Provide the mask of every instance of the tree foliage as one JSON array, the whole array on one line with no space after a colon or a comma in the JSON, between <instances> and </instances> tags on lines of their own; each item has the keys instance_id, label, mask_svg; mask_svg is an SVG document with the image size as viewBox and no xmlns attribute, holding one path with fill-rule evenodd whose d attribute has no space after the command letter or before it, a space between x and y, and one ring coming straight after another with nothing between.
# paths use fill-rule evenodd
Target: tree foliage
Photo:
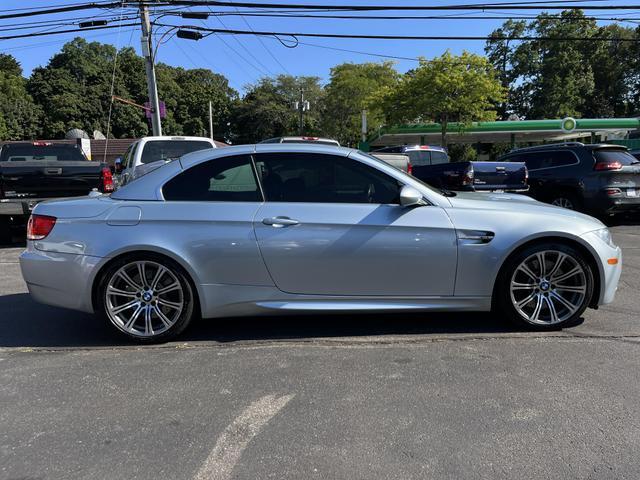
<instances>
[{"instance_id":1,"label":"tree foliage","mask_svg":"<svg viewBox=\"0 0 640 480\"><path fill-rule=\"evenodd\" d=\"M371 101L377 93L395 87L399 80L399 74L393 67L393 62L383 62L381 63L364 63L360 64L346 63L337 66L331 69L330 81L325 88L326 98L322 121L322 127L324 134L338 140L341 144L354 145L358 142L361 132L361 110L368 110L368 125L370 130L374 130L384 123L384 112L378 108L376 102Z\"/></svg>"},{"instance_id":2,"label":"tree foliage","mask_svg":"<svg viewBox=\"0 0 640 480\"><path fill-rule=\"evenodd\" d=\"M298 134L299 126L298 112L295 108L295 104L300 98L300 90L304 90L304 99L310 103L310 110L304 114L304 134L313 135L320 133L320 120L324 94L318 77L295 77L288 75L281 75L275 78L264 78L259 83L248 86L246 94L241 101L237 102L233 111L234 135L233 139L234 143L253 143L267 138Z\"/></svg>"},{"instance_id":3,"label":"tree foliage","mask_svg":"<svg viewBox=\"0 0 640 480\"><path fill-rule=\"evenodd\" d=\"M598 26L593 18L587 17L579 10L562 11L559 16L540 15L531 22L509 20L491 34L494 38L487 42L485 52L499 74L504 86L509 88L508 101L500 108L503 119L513 112L523 118L561 118L567 116L586 117L632 116L638 109L638 89L640 77L637 42L603 41L593 41L594 39L617 38L638 39L638 31L615 24ZM546 38L522 41L508 40L503 38L521 35ZM567 40L567 38L580 38L584 41Z\"/></svg>"},{"instance_id":4,"label":"tree foliage","mask_svg":"<svg viewBox=\"0 0 640 480\"><path fill-rule=\"evenodd\" d=\"M383 101L385 111L392 122L420 121L431 121L439 123L441 127L441 145L446 145L446 131L449 123L454 122L465 124L475 121L495 120L496 115L495 106L504 99L504 91L490 63L485 57L464 51L461 56L455 56L447 51L441 56L431 60L421 59L419 67L408 72L403 78L397 88L391 90Z\"/></svg>"},{"instance_id":5,"label":"tree foliage","mask_svg":"<svg viewBox=\"0 0 640 480\"><path fill-rule=\"evenodd\" d=\"M38 135L40 117L42 113L41 108L35 104L26 89L26 82L22 75L22 70L18 62L11 55L0 54L0 140L34 139Z\"/></svg>"}]
</instances>

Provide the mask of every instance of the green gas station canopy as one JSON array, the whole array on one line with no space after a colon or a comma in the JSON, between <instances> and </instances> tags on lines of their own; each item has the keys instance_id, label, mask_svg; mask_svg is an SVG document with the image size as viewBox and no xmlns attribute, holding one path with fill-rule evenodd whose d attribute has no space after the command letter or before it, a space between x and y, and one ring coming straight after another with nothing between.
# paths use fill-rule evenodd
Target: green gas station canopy
<instances>
[{"instance_id":1,"label":"green gas station canopy","mask_svg":"<svg viewBox=\"0 0 640 480\"><path fill-rule=\"evenodd\" d=\"M468 125L456 123L450 123L447 128L448 141L454 143L482 143L563 141L596 135L609 138L622 138L630 131L640 129L640 118L586 119L565 118L565 119L525 120L484 122L474 122ZM382 127L368 138L367 144L372 147L377 146L408 144L440 144L441 126L437 123L426 124L402 125L390 127Z\"/></svg>"}]
</instances>

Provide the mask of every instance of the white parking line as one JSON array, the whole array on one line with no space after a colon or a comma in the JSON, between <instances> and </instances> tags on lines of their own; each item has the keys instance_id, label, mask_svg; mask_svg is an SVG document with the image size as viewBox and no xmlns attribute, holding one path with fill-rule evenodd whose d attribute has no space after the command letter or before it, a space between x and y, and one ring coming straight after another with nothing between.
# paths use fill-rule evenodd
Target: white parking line
<instances>
[{"instance_id":1,"label":"white parking line","mask_svg":"<svg viewBox=\"0 0 640 480\"><path fill-rule=\"evenodd\" d=\"M231 476L233 470L247 445L261 430L295 395L291 394L280 397L273 395L267 395L254 402L239 415L224 431L218 439L210 454L194 478L194 480L228 480Z\"/></svg>"}]
</instances>

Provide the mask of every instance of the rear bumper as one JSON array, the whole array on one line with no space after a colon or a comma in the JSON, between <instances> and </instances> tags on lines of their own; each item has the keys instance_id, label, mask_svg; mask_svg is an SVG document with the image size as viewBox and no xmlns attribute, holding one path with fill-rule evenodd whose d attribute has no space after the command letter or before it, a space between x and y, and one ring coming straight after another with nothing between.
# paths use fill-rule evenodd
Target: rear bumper
<instances>
[{"instance_id":1,"label":"rear bumper","mask_svg":"<svg viewBox=\"0 0 640 480\"><path fill-rule=\"evenodd\" d=\"M20 263L22 274L30 293L37 302L86 312L93 313L91 280L94 271L102 259L98 257L63 253L37 251L32 245L28 245L27 249L20 257Z\"/></svg>"},{"instance_id":2,"label":"rear bumper","mask_svg":"<svg viewBox=\"0 0 640 480\"><path fill-rule=\"evenodd\" d=\"M603 195L595 199L594 199L586 205L588 210L608 214L633 211L640 211L640 197L610 197Z\"/></svg>"},{"instance_id":3,"label":"rear bumper","mask_svg":"<svg viewBox=\"0 0 640 480\"><path fill-rule=\"evenodd\" d=\"M30 199L0 199L0 215L11 216L23 216L28 217L35 206L40 202L46 200L52 200L50 199L28 198Z\"/></svg>"}]
</instances>

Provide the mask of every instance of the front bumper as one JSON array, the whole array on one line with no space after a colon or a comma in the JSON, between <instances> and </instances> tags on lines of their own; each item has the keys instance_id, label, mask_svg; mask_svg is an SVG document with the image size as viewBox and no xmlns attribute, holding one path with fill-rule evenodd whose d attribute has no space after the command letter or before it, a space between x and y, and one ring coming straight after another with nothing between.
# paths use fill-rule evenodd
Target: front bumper
<instances>
[{"instance_id":1,"label":"front bumper","mask_svg":"<svg viewBox=\"0 0 640 480\"><path fill-rule=\"evenodd\" d=\"M37 302L86 312L93 313L92 298L92 285L93 275L102 259L98 257L65 253L47 252L36 250L29 241L26 251L22 253L19 260L23 277L30 293Z\"/></svg>"},{"instance_id":2,"label":"front bumper","mask_svg":"<svg viewBox=\"0 0 640 480\"><path fill-rule=\"evenodd\" d=\"M604 305L613 302L618 286L622 270L622 252L620 247L607 244L594 232L589 232L583 235L583 237L595 251L598 260L600 273L600 294L596 305ZM609 263L615 259L615 263Z\"/></svg>"}]
</instances>

